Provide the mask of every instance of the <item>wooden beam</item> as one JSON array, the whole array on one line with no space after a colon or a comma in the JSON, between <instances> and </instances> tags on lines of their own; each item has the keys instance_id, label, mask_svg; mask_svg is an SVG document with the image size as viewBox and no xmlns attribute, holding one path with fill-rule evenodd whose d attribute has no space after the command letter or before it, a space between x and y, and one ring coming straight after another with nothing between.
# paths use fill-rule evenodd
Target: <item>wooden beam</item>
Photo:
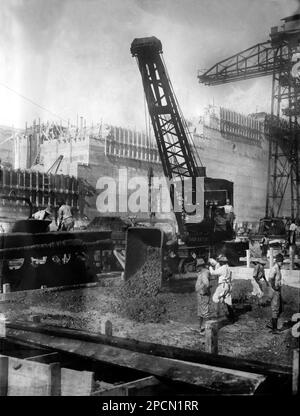
<instances>
[{"instance_id":1,"label":"wooden beam","mask_svg":"<svg viewBox=\"0 0 300 416\"><path fill-rule=\"evenodd\" d=\"M35 244L27 246L15 247L10 248L0 249L0 257L5 259L16 258L21 257L27 254L35 255L49 255L59 253L72 252L80 250L85 251L89 249L98 248L108 248L112 246L112 240L98 240L90 242L85 242L81 240L77 239L67 239L69 240L53 241L49 243L41 244Z\"/></svg>"},{"instance_id":2,"label":"wooden beam","mask_svg":"<svg viewBox=\"0 0 300 416\"><path fill-rule=\"evenodd\" d=\"M133 381L127 383L123 383L117 386L113 385L109 388L96 391L91 394L93 396L129 396L136 395L135 393L139 392L139 393L143 390L156 386L160 384L160 382L157 378L153 376L149 376L144 378Z\"/></svg>"},{"instance_id":3,"label":"wooden beam","mask_svg":"<svg viewBox=\"0 0 300 416\"><path fill-rule=\"evenodd\" d=\"M12 329L34 333L46 334L58 337L62 337L70 339L80 340L113 346L143 353L169 358L184 360L197 363L204 363L210 365L267 375L284 376L291 375L292 371L292 367L279 365L227 356L212 354L205 352L158 344L112 336L107 336L103 334L94 334L86 331L55 327L55 328L45 325L37 325L26 322L11 322L6 325L8 332L7 337L14 333L8 329Z\"/></svg>"},{"instance_id":4,"label":"wooden beam","mask_svg":"<svg viewBox=\"0 0 300 416\"><path fill-rule=\"evenodd\" d=\"M298 395L300 391L299 378L300 377L299 372L299 349L295 349L293 352L293 372L292 387L292 391L294 395Z\"/></svg>"},{"instance_id":5,"label":"wooden beam","mask_svg":"<svg viewBox=\"0 0 300 416\"><path fill-rule=\"evenodd\" d=\"M44 334L15 331L14 337L22 339L33 345L40 345L57 351L61 351L74 354L75 356L87 358L119 367L125 369L137 370L162 379L163 380L180 383L199 388L203 393L203 390L219 394L239 394L252 395L265 384L266 377L262 375L206 365L171 359L127 350L106 345L66 338L56 337ZM13 334L11 332L10 339Z\"/></svg>"},{"instance_id":6,"label":"wooden beam","mask_svg":"<svg viewBox=\"0 0 300 416\"><path fill-rule=\"evenodd\" d=\"M34 245L39 244L48 244L52 242L57 242L67 240L74 240L78 239L85 242L94 242L98 240L104 240L111 239L111 231L87 231L65 232L62 231L58 232L51 232L31 234L32 233L18 233L0 234L0 248L14 248Z\"/></svg>"},{"instance_id":7,"label":"wooden beam","mask_svg":"<svg viewBox=\"0 0 300 416\"><path fill-rule=\"evenodd\" d=\"M71 369L65 368L61 368L61 396L91 396L94 386L94 373L87 371L79 371Z\"/></svg>"},{"instance_id":8,"label":"wooden beam","mask_svg":"<svg viewBox=\"0 0 300 416\"><path fill-rule=\"evenodd\" d=\"M8 388L8 357L4 356L0 356L0 396L7 396Z\"/></svg>"},{"instance_id":9,"label":"wooden beam","mask_svg":"<svg viewBox=\"0 0 300 416\"><path fill-rule=\"evenodd\" d=\"M218 354L218 330L219 322L216 320L211 320L206 322L205 327L205 346L206 352L214 354Z\"/></svg>"},{"instance_id":10,"label":"wooden beam","mask_svg":"<svg viewBox=\"0 0 300 416\"><path fill-rule=\"evenodd\" d=\"M59 360L59 354L55 352L51 352L51 353L44 354L31 357L26 357L26 360L38 362L47 364L60 361Z\"/></svg>"}]
</instances>

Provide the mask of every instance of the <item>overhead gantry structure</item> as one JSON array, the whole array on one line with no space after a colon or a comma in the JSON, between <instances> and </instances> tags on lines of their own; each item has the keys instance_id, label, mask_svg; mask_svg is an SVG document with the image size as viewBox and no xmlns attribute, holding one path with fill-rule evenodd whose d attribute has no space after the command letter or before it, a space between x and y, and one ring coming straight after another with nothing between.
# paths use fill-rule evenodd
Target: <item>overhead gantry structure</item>
<instances>
[{"instance_id":1,"label":"overhead gantry structure","mask_svg":"<svg viewBox=\"0 0 300 416\"><path fill-rule=\"evenodd\" d=\"M266 206L266 217L276 217L281 216L284 199L290 196L290 214L292 218L300 218L299 141L300 127L299 123L300 115L300 14L282 19L284 24L280 27L271 27L270 40L257 44L217 63L204 73L198 73L199 82L208 85L217 85L265 76L272 76L271 113L265 120L265 132L269 140L268 178Z\"/></svg>"}]
</instances>

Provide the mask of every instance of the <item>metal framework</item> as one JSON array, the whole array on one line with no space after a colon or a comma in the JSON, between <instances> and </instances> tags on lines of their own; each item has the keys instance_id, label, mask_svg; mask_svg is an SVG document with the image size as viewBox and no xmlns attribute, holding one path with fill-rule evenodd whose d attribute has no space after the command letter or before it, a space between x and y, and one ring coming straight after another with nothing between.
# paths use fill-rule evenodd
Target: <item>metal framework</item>
<instances>
[{"instance_id":1,"label":"metal framework","mask_svg":"<svg viewBox=\"0 0 300 416\"><path fill-rule=\"evenodd\" d=\"M290 216L300 218L299 144L300 90L300 83L297 65L293 59L299 51L300 31L299 21L300 15L290 18L282 19L286 22L282 30L278 31L276 27L271 29L271 40L256 45L219 62L202 74L198 73L199 82L208 85L216 85L263 76L272 75L271 116L266 117L265 130L269 140L269 150L268 179L266 205L266 217L281 216L283 203L287 193L288 186L290 186Z\"/></svg>"}]
</instances>

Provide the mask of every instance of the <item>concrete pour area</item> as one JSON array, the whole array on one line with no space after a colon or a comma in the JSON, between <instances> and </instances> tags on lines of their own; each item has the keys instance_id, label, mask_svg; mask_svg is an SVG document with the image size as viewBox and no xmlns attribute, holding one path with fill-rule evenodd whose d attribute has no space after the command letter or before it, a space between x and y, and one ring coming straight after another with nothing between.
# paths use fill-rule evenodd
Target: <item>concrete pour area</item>
<instances>
[{"instance_id":1,"label":"concrete pour area","mask_svg":"<svg viewBox=\"0 0 300 416\"><path fill-rule=\"evenodd\" d=\"M99 279L98 284L89 287L55 291L51 289L17 292L12 293L0 302L0 311L10 320L31 320L33 315L40 315L42 323L64 327L81 329L97 333L103 332L103 327L106 320L110 320L113 325L113 334L117 336L197 350L205 350L204 337L198 332L196 294L193 290L194 284L193 278L188 282L176 282L176 287L169 286L164 288L155 296L161 309L159 314L153 313L153 320L150 314L140 317L136 320L130 318L122 306L122 293L124 286L120 277L109 278ZM257 305L250 295L252 290L251 281L244 276L249 272L239 271L237 267L234 271L233 290L233 297L238 319L234 324L225 324L219 331L219 350L220 354L291 366L292 358L292 351L295 341L287 324L293 313L299 311L299 285L292 283L283 285L283 311L278 324L287 328L278 335L273 335L266 326L271 316L271 311L268 302L268 291L266 290L264 306ZM212 317L223 316L224 312L222 306L218 311L212 304L211 313Z\"/></svg>"}]
</instances>

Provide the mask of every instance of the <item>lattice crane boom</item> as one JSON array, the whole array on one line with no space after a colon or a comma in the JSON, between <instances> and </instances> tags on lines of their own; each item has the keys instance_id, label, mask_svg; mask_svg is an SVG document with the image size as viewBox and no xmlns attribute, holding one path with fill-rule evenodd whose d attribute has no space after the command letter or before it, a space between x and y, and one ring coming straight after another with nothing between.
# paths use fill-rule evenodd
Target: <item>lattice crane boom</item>
<instances>
[{"instance_id":1,"label":"lattice crane boom","mask_svg":"<svg viewBox=\"0 0 300 416\"><path fill-rule=\"evenodd\" d=\"M167 72L162 56L162 45L159 39L155 37L135 39L132 43L131 48L131 53L137 60L142 79L145 95L162 165L165 177L172 181L178 180L182 181L186 178L192 178L203 176L204 169L197 162L189 142L187 125L182 115ZM175 212L175 214L180 234L184 234L185 228L181 212ZM172 186L171 191L171 200L174 205L174 190Z\"/></svg>"}]
</instances>

